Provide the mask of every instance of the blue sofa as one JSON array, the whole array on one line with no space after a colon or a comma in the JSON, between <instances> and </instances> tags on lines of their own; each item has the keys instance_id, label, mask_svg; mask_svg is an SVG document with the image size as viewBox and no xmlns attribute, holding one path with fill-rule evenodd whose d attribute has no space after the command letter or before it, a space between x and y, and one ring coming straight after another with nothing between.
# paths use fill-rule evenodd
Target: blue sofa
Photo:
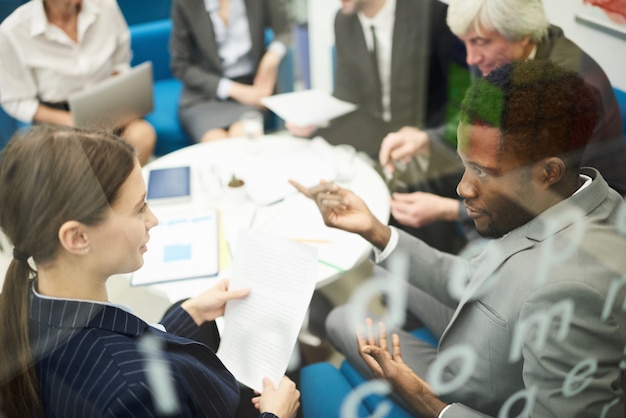
<instances>
[{"instance_id":1,"label":"blue sofa","mask_svg":"<svg viewBox=\"0 0 626 418\"><path fill-rule=\"evenodd\" d=\"M128 26L169 18L170 17L172 0L117 0L118 5L123 14Z\"/></svg>"},{"instance_id":2,"label":"blue sofa","mask_svg":"<svg viewBox=\"0 0 626 418\"><path fill-rule=\"evenodd\" d=\"M348 395L357 387L366 381L349 362L343 361L338 368L328 362L315 363L301 369L299 380L299 386L301 393L301 404L304 418L314 418L318 417L331 418L340 418L342 405ZM376 395L372 395L365 398L356 411L358 417L369 417L384 402L390 402L393 407L386 418L408 418L414 416L403 407L386 397ZM435 346L437 345L437 339L425 328L420 328L411 332L414 336Z\"/></svg>"},{"instance_id":3,"label":"blue sofa","mask_svg":"<svg viewBox=\"0 0 626 418\"><path fill-rule=\"evenodd\" d=\"M614 93L615 93L618 104L620 110L623 127L624 137L625 141L626 139L626 92L618 89L614 87Z\"/></svg>"},{"instance_id":4,"label":"blue sofa","mask_svg":"<svg viewBox=\"0 0 626 418\"><path fill-rule=\"evenodd\" d=\"M182 82L174 78L170 70L170 56L168 47L171 28L171 19L162 19L133 25L130 26L131 38L131 48L134 54L130 65L134 66L146 61L151 61L153 66L154 88L154 110L145 117L154 127L157 133L157 141L154 155L163 155L188 145L192 143L191 139L187 136L180 125L177 114L178 102L182 89Z\"/></svg>"}]
</instances>

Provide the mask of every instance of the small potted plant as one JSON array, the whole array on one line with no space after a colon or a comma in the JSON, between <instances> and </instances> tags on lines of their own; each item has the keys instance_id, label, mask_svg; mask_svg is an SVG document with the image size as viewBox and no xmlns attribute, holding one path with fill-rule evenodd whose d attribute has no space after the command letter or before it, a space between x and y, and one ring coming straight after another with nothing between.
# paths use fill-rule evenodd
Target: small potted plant
<instances>
[{"instance_id":1,"label":"small potted plant","mask_svg":"<svg viewBox=\"0 0 626 418\"><path fill-rule=\"evenodd\" d=\"M228 181L228 186L231 188L239 188L244 186L245 184L245 182L241 179L239 178L233 173L229 182Z\"/></svg>"},{"instance_id":2,"label":"small potted plant","mask_svg":"<svg viewBox=\"0 0 626 418\"><path fill-rule=\"evenodd\" d=\"M227 184L226 192L228 201L233 204L241 203L246 200L246 195L245 184L244 180L238 177L233 173L230 179Z\"/></svg>"}]
</instances>

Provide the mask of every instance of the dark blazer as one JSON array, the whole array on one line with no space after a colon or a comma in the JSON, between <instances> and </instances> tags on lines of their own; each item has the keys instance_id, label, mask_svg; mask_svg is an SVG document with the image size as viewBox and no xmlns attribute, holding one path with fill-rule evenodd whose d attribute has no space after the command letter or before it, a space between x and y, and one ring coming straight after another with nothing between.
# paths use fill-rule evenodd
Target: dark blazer
<instances>
[{"instance_id":1,"label":"dark blazer","mask_svg":"<svg viewBox=\"0 0 626 418\"><path fill-rule=\"evenodd\" d=\"M566 69L576 72L584 78L587 83L593 86L598 90L602 107L600 119L582 157L581 166L590 166L598 169L608 184L622 195L626 197L626 144L624 140L620 113L616 98L609 80L602 68L587 54L577 45L566 37L561 28L551 25L546 38L537 44L535 60L548 60ZM472 67L473 76L480 77L480 72L477 68Z\"/></svg>"},{"instance_id":2,"label":"dark blazer","mask_svg":"<svg viewBox=\"0 0 626 418\"><path fill-rule=\"evenodd\" d=\"M432 127L444 123L448 84L448 72L454 38L446 24L447 5L437 0L397 0L392 45L390 103L392 119L383 133L359 132L359 138L345 137L342 143L349 143L366 152L376 153L385 134L399 129L404 126ZM335 20L336 71L334 95L338 98L358 105L364 119L373 118L382 122L382 117L378 105L381 101L380 90L373 87L376 79L360 21L356 14L346 15L338 11ZM354 118L354 133L360 122L358 118ZM332 131L334 120L326 131ZM344 117L349 120L354 114Z\"/></svg>"},{"instance_id":3,"label":"dark blazer","mask_svg":"<svg viewBox=\"0 0 626 418\"><path fill-rule=\"evenodd\" d=\"M239 402L239 385L210 348L193 340L200 337L200 329L183 309L179 307L171 311L162 321L168 332L161 332L125 310L113 306L89 302L40 298L31 293L29 318L31 340L45 417L148 417L165 416L156 409L155 398L163 399L163 393L158 391L148 377L148 353L140 351L138 344L143 338L152 337L158 350L159 362L166 367L168 380L163 381L167 396L172 396L177 406L177 411L167 417L233 417Z\"/></svg>"},{"instance_id":4,"label":"dark blazer","mask_svg":"<svg viewBox=\"0 0 626 418\"><path fill-rule=\"evenodd\" d=\"M574 43L564 36L563 30L556 26L550 26L548 38L538 44L535 59L547 59L558 65L579 73L588 83L597 88L601 96L602 108L602 115L583 157L582 165L596 167L610 186L615 189L622 195L626 195L626 143L623 137L622 121L616 98L609 80L602 68L587 54Z\"/></svg>"},{"instance_id":5,"label":"dark blazer","mask_svg":"<svg viewBox=\"0 0 626 418\"><path fill-rule=\"evenodd\" d=\"M175 77L183 81L184 87L180 101L181 106L203 100L214 99L219 81L223 74L222 66L219 56L211 19L205 8L204 0L174 0L171 15L173 26L170 42L171 64L172 72ZM266 49L265 44L265 28L271 28L274 33L274 39L280 41L289 46L291 39L291 31L288 10L284 0L245 0L252 44L253 59L257 67Z\"/></svg>"}]
</instances>

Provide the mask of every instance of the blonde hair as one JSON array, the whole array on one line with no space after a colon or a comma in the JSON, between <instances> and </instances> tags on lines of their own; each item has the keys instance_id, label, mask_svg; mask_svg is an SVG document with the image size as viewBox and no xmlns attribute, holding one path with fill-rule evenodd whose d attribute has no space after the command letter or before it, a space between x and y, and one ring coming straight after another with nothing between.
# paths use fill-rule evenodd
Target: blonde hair
<instances>
[{"instance_id":1,"label":"blonde hair","mask_svg":"<svg viewBox=\"0 0 626 418\"><path fill-rule=\"evenodd\" d=\"M529 35L534 43L538 43L547 36L549 25L541 0L450 0L447 15L447 23L451 31L458 36L464 36L471 29L481 36L483 30L494 31L511 41L518 41Z\"/></svg>"}]
</instances>

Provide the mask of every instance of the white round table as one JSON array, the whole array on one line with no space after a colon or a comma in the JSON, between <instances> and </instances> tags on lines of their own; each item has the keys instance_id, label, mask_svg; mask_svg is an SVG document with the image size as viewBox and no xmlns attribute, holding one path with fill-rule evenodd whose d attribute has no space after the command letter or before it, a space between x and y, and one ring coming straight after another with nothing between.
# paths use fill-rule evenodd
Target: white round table
<instances>
[{"instance_id":1,"label":"white round table","mask_svg":"<svg viewBox=\"0 0 626 418\"><path fill-rule=\"evenodd\" d=\"M267 135L257 139L234 138L193 145L176 151L155 160L144 167L144 176L147 182L150 169L187 165L191 167L191 199L185 202L149 204L158 218L188 212L199 213L208 208L217 208L230 254L236 258L236 239L240 227L263 230L315 246L318 250L318 263L317 286L322 286L336 279L369 256L371 245L359 236L325 226L315 203L299 193L286 181L291 178L309 187L323 179L333 181L342 186L352 190L364 200L377 218L386 223L389 218L389 191L383 180L365 157L344 146L332 147L320 138L310 140L284 135ZM217 277L179 280L149 285L164 291L171 302L195 295L211 286L217 278L230 277L231 265L221 269ZM246 182L247 195L243 200L230 196L226 184L234 173Z\"/></svg>"}]
</instances>

